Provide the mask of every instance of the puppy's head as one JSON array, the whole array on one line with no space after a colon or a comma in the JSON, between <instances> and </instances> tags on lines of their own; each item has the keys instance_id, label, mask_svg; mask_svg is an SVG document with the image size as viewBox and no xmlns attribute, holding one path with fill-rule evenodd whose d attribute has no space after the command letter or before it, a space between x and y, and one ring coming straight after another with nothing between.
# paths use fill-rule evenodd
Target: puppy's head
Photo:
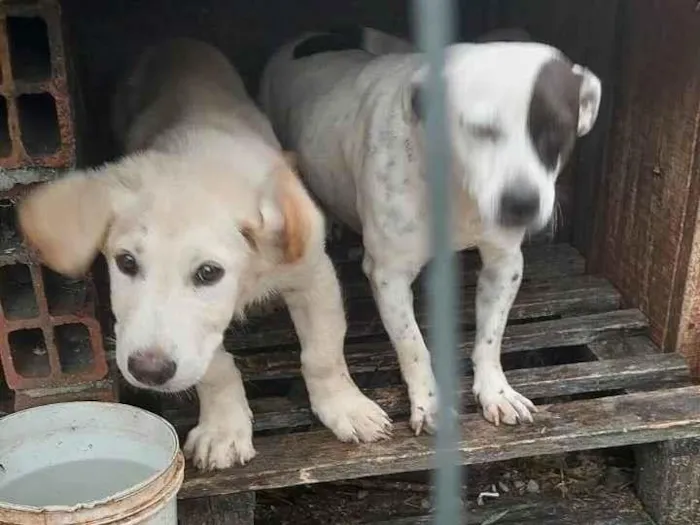
<instances>
[{"instance_id":1,"label":"puppy's head","mask_svg":"<svg viewBox=\"0 0 700 525\"><path fill-rule=\"evenodd\" d=\"M116 319L117 364L127 380L135 386L162 391L179 391L195 385L205 373L233 315L242 309L253 282L279 265L300 263L307 253L310 228L319 214L285 162L248 163L245 174L236 175L229 163L200 159L196 162L178 157L147 153L110 164L92 173L76 173L34 191L19 205L19 221L28 244L37 250L46 265L61 273L76 276L87 270L99 250L105 254L109 266L112 305Z\"/></svg>"},{"instance_id":2,"label":"puppy's head","mask_svg":"<svg viewBox=\"0 0 700 525\"><path fill-rule=\"evenodd\" d=\"M523 42L490 42L479 44L460 44L449 49L445 70L445 79L448 95L448 111L456 174L477 204L483 223L492 228L523 230L538 230L547 224L553 211L556 179L571 153L576 139L589 133L597 118L601 97L601 82L592 72L571 62L556 49L542 44ZM421 72L415 80L419 86L426 72Z\"/></svg>"}]
</instances>

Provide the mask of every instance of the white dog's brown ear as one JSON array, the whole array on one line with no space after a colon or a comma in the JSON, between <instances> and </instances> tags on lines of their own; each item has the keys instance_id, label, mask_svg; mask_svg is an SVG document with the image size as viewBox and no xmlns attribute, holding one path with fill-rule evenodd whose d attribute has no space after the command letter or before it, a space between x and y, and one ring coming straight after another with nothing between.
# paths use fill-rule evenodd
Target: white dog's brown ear
<instances>
[{"instance_id":1,"label":"white dog's brown ear","mask_svg":"<svg viewBox=\"0 0 700 525\"><path fill-rule=\"evenodd\" d=\"M18 205L18 217L20 228L28 246L37 251L42 261L53 270L66 275L76 277L87 271L102 245L112 215L107 186L99 175L89 175L78 173L39 187L29 193Z\"/></svg>"},{"instance_id":2,"label":"white dog's brown ear","mask_svg":"<svg viewBox=\"0 0 700 525\"><path fill-rule=\"evenodd\" d=\"M588 69L579 65L574 65L572 69L573 73L581 78L578 128L577 133L579 137L586 135L593 127L596 121L599 111L602 95L602 87L600 79Z\"/></svg>"}]
</instances>

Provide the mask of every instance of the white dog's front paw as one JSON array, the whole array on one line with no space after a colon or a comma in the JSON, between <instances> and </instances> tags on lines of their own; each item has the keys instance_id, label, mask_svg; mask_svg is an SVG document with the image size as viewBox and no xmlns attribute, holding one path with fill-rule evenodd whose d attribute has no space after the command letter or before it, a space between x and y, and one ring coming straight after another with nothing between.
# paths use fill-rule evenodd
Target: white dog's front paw
<instances>
[{"instance_id":1,"label":"white dog's front paw","mask_svg":"<svg viewBox=\"0 0 700 525\"><path fill-rule=\"evenodd\" d=\"M420 387L415 389L409 389L409 393L411 408L410 424L416 436L421 434L424 431L428 433L434 433L437 426L437 416L439 407L437 389L433 380L420 385Z\"/></svg>"},{"instance_id":2,"label":"white dog's front paw","mask_svg":"<svg viewBox=\"0 0 700 525\"><path fill-rule=\"evenodd\" d=\"M321 391L310 397L312 409L321 422L335 434L338 439L344 442L372 442L389 438L392 431L392 423L388 416L376 403L365 396L353 384L341 389L336 388L331 391Z\"/></svg>"},{"instance_id":3,"label":"white dog's front paw","mask_svg":"<svg viewBox=\"0 0 700 525\"><path fill-rule=\"evenodd\" d=\"M502 422L509 425L513 425L523 422L533 422L532 413L538 410L531 401L514 390L508 383L502 371L497 369L481 372L477 370L473 390L477 400L481 405L484 417L490 422L498 426Z\"/></svg>"},{"instance_id":4,"label":"white dog's front paw","mask_svg":"<svg viewBox=\"0 0 700 525\"><path fill-rule=\"evenodd\" d=\"M247 419L244 424L240 423L223 421L215 423L203 422L190 431L183 449L187 458L192 460L195 467L202 470L211 470L224 469L237 464L244 465L256 455L252 442L252 423Z\"/></svg>"}]
</instances>

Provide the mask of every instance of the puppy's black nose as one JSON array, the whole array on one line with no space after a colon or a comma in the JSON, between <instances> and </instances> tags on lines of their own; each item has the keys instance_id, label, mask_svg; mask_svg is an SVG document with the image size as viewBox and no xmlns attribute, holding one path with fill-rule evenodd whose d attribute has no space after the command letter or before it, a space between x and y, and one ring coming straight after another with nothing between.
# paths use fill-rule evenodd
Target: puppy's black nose
<instances>
[{"instance_id":1,"label":"puppy's black nose","mask_svg":"<svg viewBox=\"0 0 700 525\"><path fill-rule=\"evenodd\" d=\"M503 226L510 227L522 227L527 226L533 222L538 216L540 208L540 198L539 193L536 188L529 184L525 183L518 183L506 189L501 197L500 206L500 221Z\"/></svg>"},{"instance_id":2,"label":"puppy's black nose","mask_svg":"<svg viewBox=\"0 0 700 525\"><path fill-rule=\"evenodd\" d=\"M149 349L131 355L128 359L128 370L135 379L144 385L153 386L161 386L168 382L175 375L177 368L176 363L161 351L156 349Z\"/></svg>"}]
</instances>

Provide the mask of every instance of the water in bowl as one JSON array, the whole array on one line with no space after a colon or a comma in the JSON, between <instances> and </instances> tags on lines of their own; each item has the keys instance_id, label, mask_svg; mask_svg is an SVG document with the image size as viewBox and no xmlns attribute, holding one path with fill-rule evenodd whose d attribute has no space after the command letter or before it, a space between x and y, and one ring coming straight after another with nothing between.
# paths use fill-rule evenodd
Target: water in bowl
<instances>
[{"instance_id":1,"label":"water in bowl","mask_svg":"<svg viewBox=\"0 0 700 525\"><path fill-rule=\"evenodd\" d=\"M157 472L150 467L136 462L107 459L96 459L70 462L52 466L27 474L4 486L0 486L0 501L9 504L38 507L55 506L72 506L104 499L137 485Z\"/></svg>"}]
</instances>

